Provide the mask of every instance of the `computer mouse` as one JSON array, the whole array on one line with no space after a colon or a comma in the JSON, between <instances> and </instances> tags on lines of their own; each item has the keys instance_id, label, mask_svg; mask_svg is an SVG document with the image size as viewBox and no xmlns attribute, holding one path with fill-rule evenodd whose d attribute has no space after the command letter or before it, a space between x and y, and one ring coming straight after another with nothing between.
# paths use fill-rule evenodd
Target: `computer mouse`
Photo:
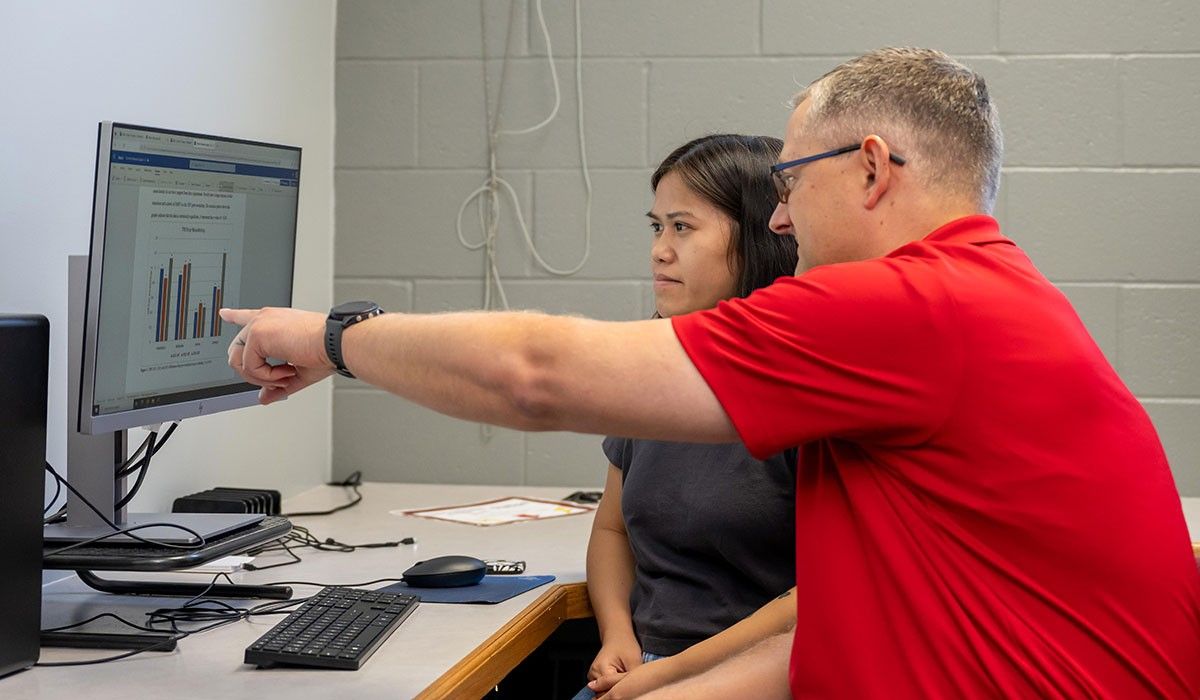
<instances>
[{"instance_id":1,"label":"computer mouse","mask_svg":"<svg viewBox=\"0 0 1200 700\"><path fill-rule=\"evenodd\" d=\"M434 558L416 563L402 574L402 580L409 585L419 587L458 587L478 584L484 577L486 570L485 562L470 556L448 555Z\"/></svg>"}]
</instances>

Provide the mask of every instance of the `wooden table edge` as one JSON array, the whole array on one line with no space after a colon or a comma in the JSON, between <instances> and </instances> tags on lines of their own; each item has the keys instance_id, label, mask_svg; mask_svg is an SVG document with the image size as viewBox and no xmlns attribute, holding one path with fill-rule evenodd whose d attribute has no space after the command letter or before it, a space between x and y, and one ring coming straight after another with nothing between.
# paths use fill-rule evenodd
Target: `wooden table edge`
<instances>
[{"instance_id":1,"label":"wooden table edge","mask_svg":"<svg viewBox=\"0 0 1200 700\"><path fill-rule=\"evenodd\" d=\"M553 585L532 603L419 694L414 700L482 697L494 687L514 668L556 630L564 620L591 617L592 613L587 593L586 582Z\"/></svg>"}]
</instances>

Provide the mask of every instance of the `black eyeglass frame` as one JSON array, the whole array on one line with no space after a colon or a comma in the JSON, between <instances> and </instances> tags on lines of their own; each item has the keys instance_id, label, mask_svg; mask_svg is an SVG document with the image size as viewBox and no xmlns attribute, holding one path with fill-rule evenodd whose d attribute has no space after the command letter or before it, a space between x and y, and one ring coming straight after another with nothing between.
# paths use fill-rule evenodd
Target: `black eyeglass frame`
<instances>
[{"instance_id":1,"label":"black eyeglass frame","mask_svg":"<svg viewBox=\"0 0 1200 700\"><path fill-rule=\"evenodd\" d=\"M785 181L786 176L783 171L805 164L855 151L862 148L862 143L839 148L814 155L773 165L770 170L775 187L780 203L786 203L791 189L790 184ZM888 159L900 166L906 165L907 159L891 152Z\"/></svg>"}]
</instances>

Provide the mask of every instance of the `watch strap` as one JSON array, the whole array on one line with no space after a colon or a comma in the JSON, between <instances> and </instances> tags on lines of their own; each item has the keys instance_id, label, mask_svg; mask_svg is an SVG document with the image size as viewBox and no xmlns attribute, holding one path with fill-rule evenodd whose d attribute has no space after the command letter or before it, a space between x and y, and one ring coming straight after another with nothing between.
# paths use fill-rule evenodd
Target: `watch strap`
<instances>
[{"instance_id":1,"label":"watch strap","mask_svg":"<svg viewBox=\"0 0 1200 700\"><path fill-rule=\"evenodd\" d=\"M342 353L342 338L345 329L362 321L382 314L383 310L377 306L357 314L342 316L332 311L326 320L325 337L325 349L328 357L338 374L348 378L355 378L354 374L349 371L345 364Z\"/></svg>"}]
</instances>

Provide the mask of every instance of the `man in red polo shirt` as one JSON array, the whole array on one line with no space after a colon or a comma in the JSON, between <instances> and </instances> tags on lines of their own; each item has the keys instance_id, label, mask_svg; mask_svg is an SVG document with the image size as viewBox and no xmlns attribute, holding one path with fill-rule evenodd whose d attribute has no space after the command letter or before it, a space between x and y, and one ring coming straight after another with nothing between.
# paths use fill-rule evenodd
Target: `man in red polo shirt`
<instances>
[{"instance_id":1,"label":"man in red polo shirt","mask_svg":"<svg viewBox=\"0 0 1200 700\"><path fill-rule=\"evenodd\" d=\"M843 64L799 94L776 175L781 202L771 226L798 241L798 275L706 312L663 320L618 324L526 314L383 315L345 327L327 347L324 316L288 310L223 312L226 319L246 326L230 350L230 364L263 388L268 403L327 376L335 364L405 397L452 415L526 429L565 429L663 439L723 441L739 436L757 456L801 444L797 491L797 625L790 645L769 638L728 662L652 697L834 697L857 698L1026 697L1197 698L1200 694L1200 583L1170 470L1148 416L1100 353L1069 304L989 216L997 187L1002 148L996 113L982 78L941 53L916 49L884 49ZM612 698L632 695L636 673L653 674L651 663L614 686ZM288 360L285 368L266 365L268 356Z\"/></svg>"}]
</instances>

